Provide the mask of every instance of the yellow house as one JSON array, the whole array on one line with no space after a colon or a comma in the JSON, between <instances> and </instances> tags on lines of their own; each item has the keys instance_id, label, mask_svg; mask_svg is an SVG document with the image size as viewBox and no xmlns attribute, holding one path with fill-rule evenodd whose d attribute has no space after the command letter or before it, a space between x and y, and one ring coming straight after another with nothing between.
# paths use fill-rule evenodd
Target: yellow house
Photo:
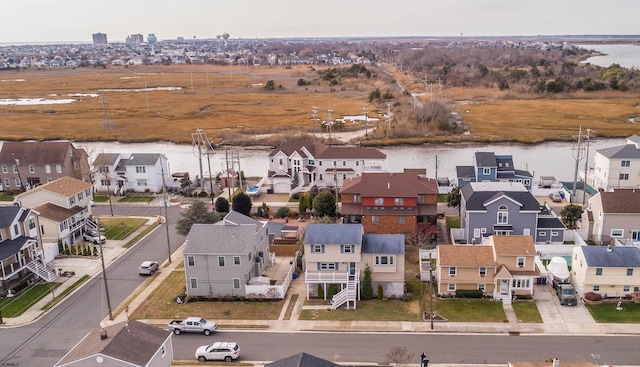
<instances>
[{"instance_id":1,"label":"yellow house","mask_svg":"<svg viewBox=\"0 0 640 367\"><path fill-rule=\"evenodd\" d=\"M640 292L640 249L634 246L577 246L573 248L571 273L573 286L582 298L588 292L598 293L605 297L621 297Z\"/></svg>"}]
</instances>

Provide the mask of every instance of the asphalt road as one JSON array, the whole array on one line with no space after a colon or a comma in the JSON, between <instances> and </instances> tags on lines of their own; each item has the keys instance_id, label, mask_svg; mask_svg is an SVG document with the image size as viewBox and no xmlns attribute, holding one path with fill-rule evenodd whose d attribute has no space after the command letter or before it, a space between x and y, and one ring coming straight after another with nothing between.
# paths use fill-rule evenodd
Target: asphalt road
<instances>
[{"instance_id":1,"label":"asphalt road","mask_svg":"<svg viewBox=\"0 0 640 367\"><path fill-rule=\"evenodd\" d=\"M51 312L37 321L27 326L16 328L0 328L0 366L17 365L22 366L52 366L61 358L92 329L98 328L102 319L109 314L102 279L97 277L90 281L77 292L62 302ZM168 252L166 228L164 223L158 230L154 231L130 250L127 254L114 262L107 268L107 278L111 304L114 309L145 280L139 276L137 270L142 260L155 260L161 262L167 258ZM113 204L114 214L128 216L136 215L145 216L161 214L158 206L143 206L137 207ZM175 251L184 241L184 236L175 234L175 224L179 218L180 208L171 206L168 210L171 250ZM110 215L109 205L97 205L92 209L96 215Z\"/></svg>"}]
</instances>

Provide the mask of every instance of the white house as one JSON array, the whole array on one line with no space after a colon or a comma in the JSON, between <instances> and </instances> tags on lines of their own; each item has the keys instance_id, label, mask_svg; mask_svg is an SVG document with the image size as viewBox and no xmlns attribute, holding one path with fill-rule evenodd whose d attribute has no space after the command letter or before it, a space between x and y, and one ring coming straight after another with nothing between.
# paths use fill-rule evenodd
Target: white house
<instances>
[{"instance_id":1,"label":"white house","mask_svg":"<svg viewBox=\"0 0 640 367\"><path fill-rule=\"evenodd\" d=\"M386 154L374 148L352 147L342 147L328 146L320 142L305 140L296 140L282 143L269 154L269 166L268 177L273 189L274 193L285 193L292 194L298 192L306 192L314 190L324 190L342 187L344 180L362 175L363 172L381 172L385 171Z\"/></svg>"},{"instance_id":2,"label":"white house","mask_svg":"<svg viewBox=\"0 0 640 367\"><path fill-rule=\"evenodd\" d=\"M604 191L608 191L614 188L635 188L640 186L640 136L634 135L626 138L626 144L598 150L595 152L594 163L593 186Z\"/></svg>"},{"instance_id":3,"label":"white house","mask_svg":"<svg viewBox=\"0 0 640 367\"><path fill-rule=\"evenodd\" d=\"M93 163L95 188L99 191L107 191L122 195L127 191L142 192L161 192L164 184L168 184L172 181L169 176L168 163L167 159L163 154L157 153L99 153Z\"/></svg>"}]
</instances>

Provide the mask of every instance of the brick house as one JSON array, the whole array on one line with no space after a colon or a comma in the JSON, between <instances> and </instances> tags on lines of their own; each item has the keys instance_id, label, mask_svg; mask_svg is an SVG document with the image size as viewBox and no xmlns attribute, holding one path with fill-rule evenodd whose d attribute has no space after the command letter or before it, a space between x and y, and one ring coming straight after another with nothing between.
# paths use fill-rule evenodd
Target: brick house
<instances>
[{"instance_id":1,"label":"brick house","mask_svg":"<svg viewBox=\"0 0 640 367\"><path fill-rule=\"evenodd\" d=\"M3 143L0 152L0 191L28 189L50 182L62 177L68 176L87 182L91 182L91 174L88 162L88 156L85 150L80 148L75 148L71 142L67 141L33 142L14 142L8 141Z\"/></svg>"},{"instance_id":2,"label":"brick house","mask_svg":"<svg viewBox=\"0 0 640 367\"><path fill-rule=\"evenodd\" d=\"M364 173L360 176L345 180L340 191L342 204L341 213L347 223L362 223L365 233L414 233L420 231L427 235L437 234L437 201L438 189L436 180L427 178L425 169L406 169L401 173Z\"/></svg>"}]
</instances>

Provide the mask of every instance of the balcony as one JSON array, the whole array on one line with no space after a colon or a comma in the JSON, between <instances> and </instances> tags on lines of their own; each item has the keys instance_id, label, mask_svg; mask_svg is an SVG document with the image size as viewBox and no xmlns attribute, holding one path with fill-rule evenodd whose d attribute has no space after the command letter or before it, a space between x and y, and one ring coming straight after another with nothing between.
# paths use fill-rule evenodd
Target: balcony
<instances>
[{"instance_id":1,"label":"balcony","mask_svg":"<svg viewBox=\"0 0 640 367\"><path fill-rule=\"evenodd\" d=\"M346 283L349 277L347 272L311 272L305 271L305 283Z\"/></svg>"}]
</instances>

